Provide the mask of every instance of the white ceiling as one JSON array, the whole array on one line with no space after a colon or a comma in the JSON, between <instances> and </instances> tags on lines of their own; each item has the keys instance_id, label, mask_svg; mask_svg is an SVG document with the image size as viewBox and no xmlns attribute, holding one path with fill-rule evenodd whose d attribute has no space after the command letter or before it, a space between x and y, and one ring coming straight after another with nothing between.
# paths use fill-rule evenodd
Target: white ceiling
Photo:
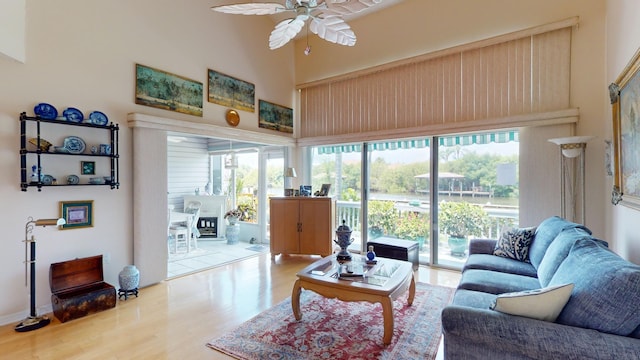
<instances>
[{"instance_id":1,"label":"white ceiling","mask_svg":"<svg viewBox=\"0 0 640 360\"><path fill-rule=\"evenodd\" d=\"M390 6L400 3L405 0L382 0L380 3L353 15L345 16L346 20L358 18L375 12L380 11ZM214 0L211 6L215 6L235 4L255 2L260 3L280 3L284 4L285 0L218 0ZM275 24L285 18L292 16L289 14L279 14L275 15L271 16ZM356 1L358 0L346 0L348 1ZM331 0L325 0L328 1L333 1Z\"/></svg>"}]
</instances>

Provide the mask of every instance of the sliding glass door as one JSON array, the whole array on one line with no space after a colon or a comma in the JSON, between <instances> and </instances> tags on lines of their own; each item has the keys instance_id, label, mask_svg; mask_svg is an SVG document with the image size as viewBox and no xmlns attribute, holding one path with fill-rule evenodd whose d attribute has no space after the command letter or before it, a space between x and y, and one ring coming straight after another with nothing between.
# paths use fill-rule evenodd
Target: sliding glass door
<instances>
[{"instance_id":1,"label":"sliding glass door","mask_svg":"<svg viewBox=\"0 0 640 360\"><path fill-rule=\"evenodd\" d=\"M422 180L429 177L429 145L426 139L416 140L392 141L368 144L368 187L369 193L367 198L368 240L374 240L380 238L395 238L413 241L417 243L421 262L430 263L429 236L430 213L429 208L429 192Z\"/></svg>"},{"instance_id":2,"label":"sliding glass door","mask_svg":"<svg viewBox=\"0 0 640 360\"><path fill-rule=\"evenodd\" d=\"M355 251L364 251L364 241L382 237L410 240L418 244L421 263L458 268L464 263L468 254L468 240L473 237L497 237L504 226L516 226L518 221L518 135L516 131L508 131L412 139L391 140L372 143L314 147L312 153L314 190L324 183L331 183L336 191L330 193L337 201L338 220L353 228L355 241L350 248ZM432 144L438 147L432 150Z\"/></svg>"}]
</instances>

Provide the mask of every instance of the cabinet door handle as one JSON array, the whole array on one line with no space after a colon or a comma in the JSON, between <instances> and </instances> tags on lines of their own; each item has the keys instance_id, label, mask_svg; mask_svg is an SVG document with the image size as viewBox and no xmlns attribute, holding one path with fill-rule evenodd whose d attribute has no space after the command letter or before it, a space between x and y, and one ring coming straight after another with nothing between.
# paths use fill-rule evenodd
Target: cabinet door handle
<instances>
[{"instance_id":1,"label":"cabinet door handle","mask_svg":"<svg viewBox=\"0 0 640 360\"><path fill-rule=\"evenodd\" d=\"M297 223L297 230L298 232L302 232L302 223Z\"/></svg>"}]
</instances>

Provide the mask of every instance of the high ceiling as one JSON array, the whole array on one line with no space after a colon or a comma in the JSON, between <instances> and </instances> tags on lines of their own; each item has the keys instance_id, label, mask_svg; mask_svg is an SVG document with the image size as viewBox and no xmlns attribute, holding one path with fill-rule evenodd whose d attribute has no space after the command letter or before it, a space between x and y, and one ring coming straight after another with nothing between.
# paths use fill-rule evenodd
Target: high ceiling
<instances>
[{"instance_id":1,"label":"high ceiling","mask_svg":"<svg viewBox=\"0 0 640 360\"><path fill-rule=\"evenodd\" d=\"M211 138L209 141L209 147L213 150L218 149L223 150L231 148L235 150L239 149L250 148L261 146L260 144L248 143L225 139L219 139ZM369 15L370 14L381 11L405 0L381 0L380 3L356 14L345 16L346 21ZM285 0L214 0L211 6L215 6L253 2L270 3L284 3ZM274 24L279 22L288 17L292 17L290 13L282 13L284 14L271 15ZM180 141L185 140L190 137L189 135L179 134L170 134L171 141ZM298 38L304 36L302 31L297 37ZM359 1L357 0L345 0L348 1ZM366 1L373 1L371 0L363 0ZM336 0L340 2L341 0Z\"/></svg>"}]
</instances>

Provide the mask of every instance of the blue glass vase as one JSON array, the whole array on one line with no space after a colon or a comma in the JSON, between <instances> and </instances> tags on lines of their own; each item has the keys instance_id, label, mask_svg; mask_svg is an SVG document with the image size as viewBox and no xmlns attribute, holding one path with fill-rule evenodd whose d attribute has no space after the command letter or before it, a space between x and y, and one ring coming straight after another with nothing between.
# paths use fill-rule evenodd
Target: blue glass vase
<instances>
[{"instance_id":1,"label":"blue glass vase","mask_svg":"<svg viewBox=\"0 0 640 360\"><path fill-rule=\"evenodd\" d=\"M373 261L374 260L376 255L373 249L375 248L371 245L369 246L368 247L368 251L366 255L368 260L371 261Z\"/></svg>"}]
</instances>

